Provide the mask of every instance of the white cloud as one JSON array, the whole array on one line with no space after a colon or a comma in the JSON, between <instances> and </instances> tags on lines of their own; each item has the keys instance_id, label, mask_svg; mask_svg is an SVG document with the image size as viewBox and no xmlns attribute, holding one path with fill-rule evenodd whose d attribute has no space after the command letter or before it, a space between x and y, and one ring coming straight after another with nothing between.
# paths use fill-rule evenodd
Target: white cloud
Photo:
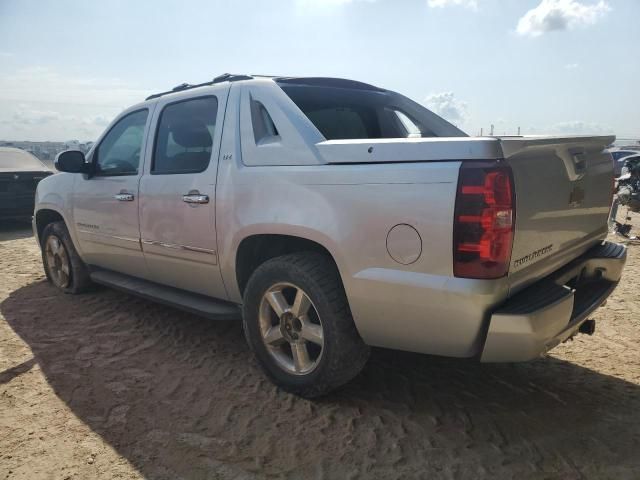
<instances>
[{"instance_id":1,"label":"white cloud","mask_svg":"<svg viewBox=\"0 0 640 480\"><path fill-rule=\"evenodd\" d=\"M591 134L609 134L613 133L613 129L611 127L597 123L576 120L574 121L560 122L550 127L550 132L560 134L574 134L578 135Z\"/></svg>"},{"instance_id":2,"label":"white cloud","mask_svg":"<svg viewBox=\"0 0 640 480\"><path fill-rule=\"evenodd\" d=\"M585 26L593 24L611 9L606 0L600 0L596 3L586 4L578 0L541 0L541 3L536 7L528 11L518 22L516 30L518 34L526 36L539 36L547 32L571 29L581 26Z\"/></svg>"},{"instance_id":3,"label":"white cloud","mask_svg":"<svg viewBox=\"0 0 640 480\"><path fill-rule=\"evenodd\" d=\"M613 128L607 125L595 122L591 122L579 120L573 120L556 123L543 128L538 126L532 126L527 128L523 128L522 134L545 135L606 135L615 133Z\"/></svg>"},{"instance_id":4,"label":"white cloud","mask_svg":"<svg viewBox=\"0 0 640 480\"><path fill-rule=\"evenodd\" d=\"M126 107L141 101L151 92L133 87L121 79L88 77L78 74L65 73L46 67L36 66L14 70L4 69L0 66L0 139L9 140L65 140L69 138L95 139L114 116Z\"/></svg>"},{"instance_id":5,"label":"white cloud","mask_svg":"<svg viewBox=\"0 0 640 480\"><path fill-rule=\"evenodd\" d=\"M478 4L477 0L427 0L428 6L432 8L439 8L451 6L462 6L473 9L478 9Z\"/></svg>"},{"instance_id":6,"label":"white cloud","mask_svg":"<svg viewBox=\"0 0 640 480\"><path fill-rule=\"evenodd\" d=\"M0 136L4 139L25 139L25 135L31 139L52 139L48 136L43 137L40 132L62 131L73 134L77 137L84 137L94 139L111 121L117 112L116 110L112 116L100 114L84 117L73 115L65 114L57 110L45 110L25 104L19 104L14 108L6 111L7 116L0 117ZM19 138L14 136L19 134ZM67 137L58 137L62 139Z\"/></svg>"},{"instance_id":7,"label":"white cloud","mask_svg":"<svg viewBox=\"0 0 640 480\"><path fill-rule=\"evenodd\" d=\"M426 98L424 103L435 113L439 115L455 125L459 125L465 122L468 116L468 107L466 103L455 98L455 94L452 92L433 93Z\"/></svg>"},{"instance_id":8,"label":"white cloud","mask_svg":"<svg viewBox=\"0 0 640 480\"><path fill-rule=\"evenodd\" d=\"M105 127L111 122L112 118L105 115L97 115L97 116L85 118L83 121L84 124L88 125L101 127Z\"/></svg>"},{"instance_id":9,"label":"white cloud","mask_svg":"<svg viewBox=\"0 0 640 480\"><path fill-rule=\"evenodd\" d=\"M578 63L569 63L564 66L564 68L570 70L576 69L580 66L579 65Z\"/></svg>"},{"instance_id":10,"label":"white cloud","mask_svg":"<svg viewBox=\"0 0 640 480\"><path fill-rule=\"evenodd\" d=\"M344 6L348 4L355 3L372 3L377 0L295 0L296 7L301 10L305 11L309 9L315 9L313 10L329 8L328 9Z\"/></svg>"},{"instance_id":11,"label":"white cloud","mask_svg":"<svg viewBox=\"0 0 640 480\"><path fill-rule=\"evenodd\" d=\"M87 77L79 74L63 73L51 68L39 66L33 66L11 71L0 71L0 102L7 100L51 103L52 102L80 105L86 105L127 106L134 102L143 100L150 91L133 88L124 81L117 78L105 78Z\"/></svg>"},{"instance_id":12,"label":"white cloud","mask_svg":"<svg viewBox=\"0 0 640 480\"><path fill-rule=\"evenodd\" d=\"M19 105L12 113L11 119L9 121L5 120L4 123L9 122L15 126L24 127L22 126L43 125L52 122L62 120L63 116L57 111L33 109L25 105Z\"/></svg>"}]
</instances>

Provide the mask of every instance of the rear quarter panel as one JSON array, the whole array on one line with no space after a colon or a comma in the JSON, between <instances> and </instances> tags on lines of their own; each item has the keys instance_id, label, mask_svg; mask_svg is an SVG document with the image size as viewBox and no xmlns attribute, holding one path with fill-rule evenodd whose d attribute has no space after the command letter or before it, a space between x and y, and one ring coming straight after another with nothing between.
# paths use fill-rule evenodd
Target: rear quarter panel
<instances>
[{"instance_id":1,"label":"rear quarter panel","mask_svg":"<svg viewBox=\"0 0 640 480\"><path fill-rule=\"evenodd\" d=\"M464 357L477 354L482 335L482 328L489 307L506 297L506 280L482 281L452 278L453 215L460 160L418 162L363 164L304 164L316 147L313 143L302 153L294 146L286 148L287 137L283 135L282 162L273 156L273 149L267 145L257 145L242 119L241 88L233 86L230 92L224 127L216 189L216 229L220 268L229 300L242 303L235 270L237 249L243 239L255 234L281 234L301 237L321 244L331 253L338 267L358 331L367 344L419 352ZM393 261L387 250L387 236L391 228L399 224L408 224L417 231L421 239L421 256L408 266ZM273 116L279 132L285 131ZM295 157L299 154L304 156L298 165ZM253 142L252 149L245 149L247 142ZM262 159L258 157L264 148L267 153ZM264 157L273 165L264 165Z\"/></svg>"},{"instance_id":2,"label":"rear quarter panel","mask_svg":"<svg viewBox=\"0 0 640 480\"><path fill-rule=\"evenodd\" d=\"M244 238L257 234L282 234L302 237L316 242L328 249L337 263L357 326L364 340L379 345L376 321L382 310L387 314L390 308L379 303L402 302L392 291L385 296L376 295L370 290L371 284L381 285L377 279L398 271L426 276L441 287L452 274L452 221L459 162L385 165L328 165L297 167L288 166L270 167L245 167L230 160L221 162L217 196L217 230L222 273L231 301L242 302L235 273L236 251ZM415 228L422 239L422 254L414 263L403 266L392 259L387 250L386 237L393 226L406 223ZM423 319L431 312L395 311L399 315L418 315L417 320ZM432 320L439 321L437 313Z\"/></svg>"}]
</instances>

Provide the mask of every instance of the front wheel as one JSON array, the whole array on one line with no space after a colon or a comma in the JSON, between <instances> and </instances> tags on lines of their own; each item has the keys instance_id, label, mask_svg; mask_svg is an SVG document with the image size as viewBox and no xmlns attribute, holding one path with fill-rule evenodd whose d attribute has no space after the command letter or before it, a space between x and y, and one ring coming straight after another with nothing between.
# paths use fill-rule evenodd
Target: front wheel
<instances>
[{"instance_id":1,"label":"front wheel","mask_svg":"<svg viewBox=\"0 0 640 480\"><path fill-rule=\"evenodd\" d=\"M274 383L289 392L308 398L324 394L349 381L359 373L368 359L369 350L358 334L351 315L339 275L331 259L321 254L309 252L286 255L267 261L254 272L245 289L243 311L243 323L246 338L260 365Z\"/></svg>"},{"instance_id":2,"label":"front wheel","mask_svg":"<svg viewBox=\"0 0 640 480\"><path fill-rule=\"evenodd\" d=\"M80 293L87 290L92 285L86 265L78 255L65 224L61 221L48 224L43 230L41 247L44 269L48 280L57 288L66 293Z\"/></svg>"}]
</instances>

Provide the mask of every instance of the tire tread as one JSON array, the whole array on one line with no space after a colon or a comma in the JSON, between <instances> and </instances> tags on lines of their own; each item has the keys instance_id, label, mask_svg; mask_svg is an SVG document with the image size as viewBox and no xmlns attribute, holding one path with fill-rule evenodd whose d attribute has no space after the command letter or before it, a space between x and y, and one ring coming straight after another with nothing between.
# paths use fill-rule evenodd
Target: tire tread
<instances>
[{"instance_id":1,"label":"tire tread","mask_svg":"<svg viewBox=\"0 0 640 480\"><path fill-rule=\"evenodd\" d=\"M335 330L333 353L324 367L321 374L315 378L313 383L307 385L287 384L273 374L269 367L264 365L256 349L254 342L263 340L251 338L251 332L246 323L251 314L245 310L243 316L243 324L247 340L263 369L271 379L285 390L303 397L310 398L322 395L348 382L360 372L368 360L370 349L362 340L357 331L339 273L332 260L325 255L317 252L298 252L270 259L257 268L250 279L245 290L245 307L254 305L251 299L246 299L247 293L252 296L256 282L276 270L287 269L293 274L305 275L319 288L331 307L331 313L335 320L332 324Z\"/></svg>"}]
</instances>

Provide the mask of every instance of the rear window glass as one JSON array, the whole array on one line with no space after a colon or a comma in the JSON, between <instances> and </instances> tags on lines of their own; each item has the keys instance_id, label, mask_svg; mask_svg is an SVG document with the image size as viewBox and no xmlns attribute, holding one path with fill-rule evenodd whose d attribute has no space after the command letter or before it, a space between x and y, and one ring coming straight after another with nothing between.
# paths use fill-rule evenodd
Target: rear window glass
<instances>
[{"instance_id":1,"label":"rear window glass","mask_svg":"<svg viewBox=\"0 0 640 480\"><path fill-rule=\"evenodd\" d=\"M0 150L0 168L5 169L13 169L17 170L24 169L38 169L47 170L43 163L30 153L20 149L14 148L6 148L2 147Z\"/></svg>"},{"instance_id":2,"label":"rear window glass","mask_svg":"<svg viewBox=\"0 0 640 480\"><path fill-rule=\"evenodd\" d=\"M301 79L299 84L293 80L282 80L277 83L327 140L396 138L450 136L467 136L457 128L424 107L401 95L388 90L335 86L339 81L324 78L325 85L314 83L302 83L306 80Z\"/></svg>"},{"instance_id":3,"label":"rear window glass","mask_svg":"<svg viewBox=\"0 0 640 480\"><path fill-rule=\"evenodd\" d=\"M375 112L372 108L349 106L340 106L336 105L328 108L309 108L305 113L312 122L323 134L327 139L347 139L370 138L379 138L381 135Z\"/></svg>"},{"instance_id":4,"label":"rear window glass","mask_svg":"<svg viewBox=\"0 0 640 480\"><path fill-rule=\"evenodd\" d=\"M407 137L406 133L393 121L392 115L385 111L385 96L382 92L341 88L310 86L294 86L281 86L285 92L304 113L327 140L348 139L389 138Z\"/></svg>"}]
</instances>

